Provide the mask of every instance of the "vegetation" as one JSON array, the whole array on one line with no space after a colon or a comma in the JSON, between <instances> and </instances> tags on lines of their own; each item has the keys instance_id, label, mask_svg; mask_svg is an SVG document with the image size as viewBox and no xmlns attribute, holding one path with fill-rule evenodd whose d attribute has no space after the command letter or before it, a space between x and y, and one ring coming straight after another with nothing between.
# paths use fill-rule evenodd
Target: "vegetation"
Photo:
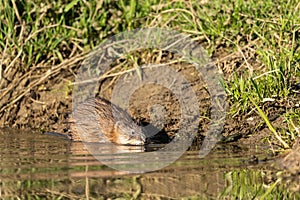
<instances>
[{"instance_id":1,"label":"vegetation","mask_svg":"<svg viewBox=\"0 0 300 200\"><path fill-rule=\"evenodd\" d=\"M53 71L58 70L62 67L71 69L74 63L69 60L81 61L83 56L106 38L122 31L143 27L166 27L190 34L206 48L224 74L224 84L230 104L230 111L232 116L245 115L251 112L255 104L261 106L264 102L278 100L287 102L299 93L300 70L299 63L300 55L299 46L300 14L299 3L295 1L275 1L271 0L256 2L235 0L224 2L220 0L206 1L189 1L175 0L170 2L153 0L133 1L95 1L81 1L77 0L69 1L47 1L35 0L29 1L1 0L0 42L1 60L1 98L6 99L7 103L0 106L2 114L11 106L22 98L29 90L12 92L26 75L31 75L32 79L28 85L22 85L31 89L41 86L46 78L57 75ZM289 116L287 120L288 134L295 134L299 123L299 115L296 111L298 107L292 107L285 111ZM15 83L11 77L21 79ZM284 133L277 135L281 137L285 137ZM3 98L10 95L9 99ZM267 115L266 110L261 110ZM286 137L288 141L292 137Z\"/></svg>"},{"instance_id":2,"label":"vegetation","mask_svg":"<svg viewBox=\"0 0 300 200\"><path fill-rule=\"evenodd\" d=\"M233 118L240 117L239 119L246 120L253 116L259 116L261 120L270 130L270 136L279 142L279 146L283 148L289 148L299 135L300 117L299 107L300 101L299 95L300 91L300 3L295 0L283 0L246 1L234 0L224 1L220 0L202 1L193 0L189 1L179 0L166 1L162 0L122 0L118 1L110 0L59 0L55 1L29 0L0 0L0 120L0 126L9 126L16 125L17 116L13 113L17 112L24 104L24 97L31 94L31 90L44 91L46 83L54 84L63 80L68 86L74 81L74 75L80 63L90 51L107 38L123 31L144 27L160 27L174 29L188 34L206 49L224 76L223 84L227 94L230 109L229 116ZM276 122L269 119L269 115L275 112L280 107ZM241 198L250 196L242 196L237 188L233 188ZM271 199L282 198L277 194L272 194ZM65 87L67 91L65 95L70 95L69 88ZM263 196L269 191L263 191L259 196ZM268 105L277 102L271 109ZM279 123L278 127L272 123ZM283 195L288 198L289 193Z\"/></svg>"}]
</instances>

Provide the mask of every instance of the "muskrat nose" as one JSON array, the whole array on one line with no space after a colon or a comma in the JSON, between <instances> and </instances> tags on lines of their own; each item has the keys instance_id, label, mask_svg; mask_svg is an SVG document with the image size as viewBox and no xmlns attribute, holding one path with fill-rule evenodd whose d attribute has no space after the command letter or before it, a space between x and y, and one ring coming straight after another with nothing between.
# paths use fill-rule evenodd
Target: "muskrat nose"
<instances>
[{"instance_id":1,"label":"muskrat nose","mask_svg":"<svg viewBox=\"0 0 300 200\"><path fill-rule=\"evenodd\" d=\"M137 138L144 143L146 142L146 137L144 133L143 132L139 133L141 132L136 132L135 130L131 130L130 133L134 138Z\"/></svg>"}]
</instances>

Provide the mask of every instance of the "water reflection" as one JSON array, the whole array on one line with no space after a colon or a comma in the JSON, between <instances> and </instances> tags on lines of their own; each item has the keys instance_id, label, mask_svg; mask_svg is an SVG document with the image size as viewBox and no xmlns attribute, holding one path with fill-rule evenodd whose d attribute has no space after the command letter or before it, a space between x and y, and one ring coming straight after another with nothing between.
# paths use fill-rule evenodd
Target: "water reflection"
<instances>
[{"instance_id":1,"label":"water reflection","mask_svg":"<svg viewBox=\"0 0 300 200\"><path fill-rule=\"evenodd\" d=\"M210 198L220 198L223 193L225 200L234 191L238 196L241 189L247 192L245 183L260 185L271 185L277 182L269 179L265 182L266 175L269 169L267 150L259 148L241 148L237 146L219 146L204 159L199 159L198 151L188 151L178 160L172 164L160 170L149 173L133 173L115 170L99 161L97 156L109 163L114 165L127 167L134 166L134 155L140 154L144 151L151 151L151 147L118 146L114 147L107 145L90 144L86 146L79 142L69 142L58 137L29 132L24 132L9 130L1 130L0 135L0 199L12 198L27 199L46 198L81 199L117 198L154 199L176 199L181 197ZM254 187L248 191L248 195L261 193L263 195L266 191L266 187L258 187ZM291 195L281 184L277 192L281 194ZM87 147L97 150L96 158L87 151ZM152 160L144 163L146 168L155 159L155 155ZM162 146L152 144L152 151ZM172 156L172 152L164 152L166 156ZM245 196L246 200L252 196ZM256 158L253 163L253 154ZM254 191L259 188L261 191Z\"/></svg>"}]
</instances>

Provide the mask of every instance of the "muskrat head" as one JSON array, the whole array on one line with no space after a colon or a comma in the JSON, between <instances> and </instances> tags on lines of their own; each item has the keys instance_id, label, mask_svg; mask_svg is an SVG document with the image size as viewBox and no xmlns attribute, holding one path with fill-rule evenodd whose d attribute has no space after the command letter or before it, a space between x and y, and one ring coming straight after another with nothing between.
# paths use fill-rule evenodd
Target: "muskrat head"
<instances>
[{"instance_id":1,"label":"muskrat head","mask_svg":"<svg viewBox=\"0 0 300 200\"><path fill-rule=\"evenodd\" d=\"M133 123L128 123L121 121L117 121L115 125L115 132L117 132L117 134L116 143L121 144L137 145L141 145L145 144L146 138L146 137L141 127Z\"/></svg>"}]
</instances>

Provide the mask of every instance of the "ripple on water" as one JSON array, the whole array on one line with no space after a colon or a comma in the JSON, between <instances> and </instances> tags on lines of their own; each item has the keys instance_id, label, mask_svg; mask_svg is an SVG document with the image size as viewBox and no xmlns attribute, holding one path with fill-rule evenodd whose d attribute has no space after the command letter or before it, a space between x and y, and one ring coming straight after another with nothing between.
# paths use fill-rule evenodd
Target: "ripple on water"
<instances>
[{"instance_id":1,"label":"ripple on water","mask_svg":"<svg viewBox=\"0 0 300 200\"><path fill-rule=\"evenodd\" d=\"M199 159L199 151L188 151L175 162L160 170L148 173L132 173L115 170L103 164L88 152L82 142L73 142L54 136L17 130L6 129L0 131L0 170L1 174L0 181L0 198L17 198L26 199L36 195L40 197L54 198L63 197L67 199L79 199L91 197L96 198L104 197L116 198L136 195L145 199L159 197L175 198L182 197L202 196L206 198L215 197L228 189L227 174L242 169L268 169L268 156L266 148L241 148L237 146L220 145L204 159ZM133 161L132 156L147 151L156 150L162 146L154 144L146 147L119 146L113 150L110 145L101 145L91 145L98 151L97 157L119 166L130 165ZM166 156L171 156L172 152L164 152ZM151 164L151 160L143 164Z\"/></svg>"}]
</instances>

